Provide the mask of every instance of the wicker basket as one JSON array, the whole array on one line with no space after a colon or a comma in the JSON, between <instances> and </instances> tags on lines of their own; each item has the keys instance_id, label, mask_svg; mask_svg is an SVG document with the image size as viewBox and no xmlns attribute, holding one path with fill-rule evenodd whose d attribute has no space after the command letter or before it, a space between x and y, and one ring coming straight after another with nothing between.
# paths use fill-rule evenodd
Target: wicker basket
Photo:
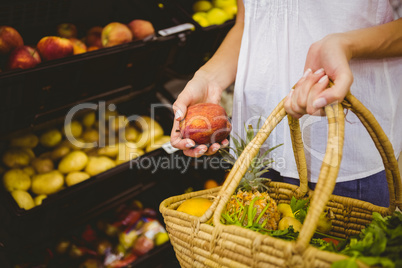
<instances>
[{"instance_id":1,"label":"wicker basket","mask_svg":"<svg viewBox=\"0 0 402 268\"><path fill-rule=\"evenodd\" d=\"M311 199L310 208L297 240L291 242L261 234L235 225L223 225L220 221L220 216L251 162L261 146L275 127L286 115L282 101L270 115L254 139L250 142L236 162L222 187L185 194L168 198L161 203L160 210L164 218L169 235L177 257L182 267L330 267L333 262L347 258L343 255L320 250L309 244L317 225L319 217L326 207L330 207L334 213L333 228L330 234L336 236L344 238L358 233L372 220L372 212L376 211L383 215L390 215L397 207L401 207L401 185L399 169L391 144L373 115L352 95L348 94L342 104L328 105L325 109L328 120L328 141L326 151L315 190L309 190L307 182L307 170L300 130L298 121L288 116L294 152L300 178L300 186L277 182L271 182L270 187L273 192L269 195L278 202L289 202L293 196L299 198L309 195ZM351 110L356 114L368 131L382 157L386 172L390 197L390 204L388 208L378 206L360 200L339 196L331 195L334 189L342 155L344 132L344 108ZM214 202L206 213L201 217L192 216L175 210L186 199L196 197L209 197L214 196ZM213 226L205 223L213 216ZM364 268L363 263L358 264Z\"/></svg>"}]
</instances>

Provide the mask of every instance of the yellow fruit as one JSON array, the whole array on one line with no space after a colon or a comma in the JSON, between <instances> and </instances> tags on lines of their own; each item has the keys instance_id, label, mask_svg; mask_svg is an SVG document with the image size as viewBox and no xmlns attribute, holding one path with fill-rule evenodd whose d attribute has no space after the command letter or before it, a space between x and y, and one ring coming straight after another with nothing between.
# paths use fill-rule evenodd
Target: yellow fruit
<instances>
[{"instance_id":1,"label":"yellow fruit","mask_svg":"<svg viewBox=\"0 0 402 268\"><path fill-rule=\"evenodd\" d=\"M153 142L152 139L150 144L148 144L145 151L147 152L158 149L158 148L162 147L162 145L168 142L170 142L170 136L166 135L164 135Z\"/></svg>"},{"instance_id":2,"label":"yellow fruit","mask_svg":"<svg viewBox=\"0 0 402 268\"><path fill-rule=\"evenodd\" d=\"M98 157L90 157L88 161L88 163L85 169L85 172L92 176L96 175L105 171L116 166L116 165L113 160L105 156L100 156Z\"/></svg>"},{"instance_id":3,"label":"yellow fruit","mask_svg":"<svg viewBox=\"0 0 402 268\"><path fill-rule=\"evenodd\" d=\"M28 210L34 207L35 205L34 201L32 197L28 192L21 190L16 190L11 193L11 194L17 203L19 207L23 209Z\"/></svg>"},{"instance_id":4,"label":"yellow fruit","mask_svg":"<svg viewBox=\"0 0 402 268\"><path fill-rule=\"evenodd\" d=\"M98 142L99 140L99 132L95 129L88 129L84 131L82 135L82 140L83 138L84 142L92 143L93 142Z\"/></svg>"},{"instance_id":5,"label":"yellow fruit","mask_svg":"<svg viewBox=\"0 0 402 268\"><path fill-rule=\"evenodd\" d=\"M73 137L77 138L80 137L83 131L83 129L82 124L75 120L73 121L71 121L70 124L65 125L63 130L67 138Z\"/></svg>"},{"instance_id":6,"label":"yellow fruit","mask_svg":"<svg viewBox=\"0 0 402 268\"><path fill-rule=\"evenodd\" d=\"M82 119L82 124L87 128L89 128L93 126L96 120L96 116L95 112L92 112L85 114Z\"/></svg>"},{"instance_id":7,"label":"yellow fruit","mask_svg":"<svg viewBox=\"0 0 402 268\"><path fill-rule=\"evenodd\" d=\"M192 15L193 20L197 22L201 27L206 27L210 26L210 22L208 21L206 12L198 12Z\"/></svg>"},{"instance_id":8,"label":"yellow fruit","mask_svg":"<svg viewBox=\"0 0 402 268\"><path fill-rule=\"evenodd\" d=\"M204 0L200 0L195 2L192 7L194 12L204 12L209 10L213 7L211 2L209 1Z\"/></svg>"},{"instance_id":9,"label":"yellow fruit","mask_svg":"<svg viewBox=\"0 0 402 268\"><path fill-rule=\"evenodd\" d=\"M55 129L52 129L44 133L40 136L40 143L45 147L54 147L61 142L62 138L62 134L59 130Z\"/></svg>"},{"instance_id":10,"label":"yellow fruit","mask_svg":"<svg viewBox=\"0 0 402 268\"><path fill-rule=\"evenodd\" d=\"M227 14L229 19L233 19L237 14L237 10L238 10L236 5L232 6L229 6L222 8Z\"/></svg>"},{"instance_id":11,"label":"yellow fruit","mask_svg":"<svg viewBox=\"0 0 402 268\"><path fill-rule=\"evenodd\" d=\"M114 131L116 132L126 127L128 123L127 118L124 116L121 115L116 117L111 117L109 120L109 131Z\"/></svg>"},{"instance_id":12,"label":"yellow fruit","mask_svg":"<svg viewBox=\"0 0 402 268\"><path fill-rule=\"evenodd\" d=\"M38 137L35 135L30 133L19 136L11 139L10 144L10 146L15 147L21 147L32 148L36 147L39 141Z\"/></svg>"},{"instance_id":13,"label":"yellow fruit","mask_svg":"<svg viewBox=\"0 0 402 268\"><path fill-rule=\"evenodd\" d=\"M237 6L236 0L212 0L212 2L213 6L218 8L222 8L230 6Z\"/></svg>"},{"instance_id":14,"label":"yellow fruit","mask_svg":"<svg viewBox=\"0 0 402 268\"><path fill-rule=\"evenodd\" d=\"M39 195L35 197L34 200L35 205L37 206L41 205L44 199L47 198L47 195Z\"/></svg>"},{"instance_id":15,"label":"yellow fruit","mask_svg":"<svg viewBox=\"0 0 402 268\"><path fill-rule=\"evenodd\" d=\"M156 234L155 239L155 245L158 246L163 244L167 242L168 240L169 242L169 237L167 233L165 232L160 232Z\"/></svg>"},{"instance_id":16,"label":"yellow fruit","mask_svg":"<svg viewBox=\"0 0 402 268\"><path fill-rule=\"evenodd\" d=\"M218 25L222 24L229 19L229 17L226 12L219 8L213 8L207 12L207 18L210 24L213 25Z\"/></svg>"},{"instance_id":17,"label":"yellow fruit","mask_svg":"<svg viewBox=\"0 0 402 268\"><path fill-rule=\"evenodd\" d=\"M9 148L3 155L2 159L4 164L10 168L15 168L24 167L28 165L32 159L32 156L30 152L25 148Z\"/></svg>"},{"instance_id":18,"label":"yellow fruit","mask_svg":"<svg viewBox=\"0 0 402 268\"><path fill-rule=\"evenodd\" d=\"M278 211L280 214L280 218L287 217L293 217L294 219L294 215L291 208L289 204L285 203L279 203L277 207Z\"/></svg>"},{"instance_id":19,"label":"yellow fruit","mask_svg":"<svg viewBox=\"0 0 402 268\"><path fill-rule=\"evenodd\" d=\"M296 219L292 217L288 217L288 216L281 219L278 224L278 229L280 230L284 230L290 227L292 225L295 232L300 232L302 226L301 222Z\"/></svg>"},{"instance_id":20,"label":"yellow fruit","mask_svg":"<svg viewBox=\"0 0 402 268\"><path fill-rule=\"evenodd\" d=\"M68 173L65 179L66 183L67 186L71 186L86 180L90 178L90 176L88 173L76 171L74 172Z\"/></svg>"},{"instance_id":21,"label":"yellow fruit","mask_svg":"<svg viewBox=\"0 0 402 268\"><path fill-rule=\"evenodd\" d=\"M219 186L217 182L214 180L211 179L207 180L204 184L204 189L209 189L214 188Z\"/></svg>"},{"instance_id":22,"label":"yellow fruit","mask_svg":"<svg viewBox=\"0 0 402 268\"><path fill-rule=\"evenodd\" d=\"M84 169L88 162L88 157L84 152L80 151L74 151L64 156L66 157L63 157L59 164L58 169L61 173L65 174L74 171L79 171L83 169Z\"/></svg>"},{"instance_id":23,"label":"yellow fruit","mask_svg":"<svg viewBox=\"0 0 402 268\"><path fill-rule=\"evenodd\" d=\"M23 171L24 170L18 169L11 169L6 172L3 176L3 182L4 186L7 191L22 190L26 191L30 188L31 184L31 180L28 174Z\"/></svg>"},{"instance_id":24,"label":"yellow fruit","mask_svg":"<svg viewBox=\"0 0 402 268\"><path fill-rule=\"evenodd\" d=\"M40 174L33 176L32 180L32 184L31 188L32 192L38 195L44 194L45 195L49 195L57 192L62 189L62 188L64 184L64 178L62 174L58 171L57 170L53 170L53 171L46 173Z\"/></svg>"},{"instance_id":25,"label":"yellow fruit","mask_svg":"<svg viewBox=\"0 0 402 268\"><path fill-rule=\"evenodd\" d=\"M332 222L331 217L327 214L331 214L327 212L324 212L320 215L319 220L317 226L317 231L323 233L329 233L332 229Z\"/></svg>"},{"instance_id":26,"label":"yellow fruit","mask_svg":"<svg viewBox=\"0 0 402 268\"><path fill-rule=\"evenodd\" d=\"M177 211L180 211L194 216L201 217L208 209L212 204L214 202L206 198L201 198L197 197L199 198L194 198L188 199L182 203L180 205L177 209Z\"/></svg>"}]
</instances>

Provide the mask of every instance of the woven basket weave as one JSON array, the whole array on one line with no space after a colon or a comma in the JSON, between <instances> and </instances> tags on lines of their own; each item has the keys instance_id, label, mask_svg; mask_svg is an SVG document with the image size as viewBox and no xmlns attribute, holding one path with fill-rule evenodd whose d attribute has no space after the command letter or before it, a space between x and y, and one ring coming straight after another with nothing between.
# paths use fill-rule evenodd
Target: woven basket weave
<instances>
[{"instance_id":1,"label":"woven basket weave","mask_svg":"<svg viewBox=\"0 0 402 268\"><path fill-rule=\"evenodd\" d=\"M211 189L171 197L163 201L159 206L164 219L177 258L183 267L330 267L333 262L347 258L347 256L320 250L310 245L310 240L315 232L320 214L328 207L334 212L333 229L329 234L344 238L357 234L372 220L372 212L378 212L383 216L391 214L397 207L401 207L402 201L400 174L392 146L387 137L374 117L354 96L349 93L341 104L326 105L325 110L328 120L328 143L317 184L314 191L308 188L307 177L307 169L300 129L299 122L288 115L294 153L298 169L300 180L300 186L277 182L270 182L271 191L270 196L276 201L289 203L292 197L300 198L308 195L311 201L309 210L297 240L291 242L261 234L235 225L223 225L220 221L220 217L230 197L233 193L262 145L276 126L286 115L282 101L269 116L255 137L247 146L232 168L223 186ZM351 110L356 114L368 131L381 155L385 167L391 205L387 208L374 205L368 202L346 197L331 195L335 186L341 160L344 136L344 108ZM195 197L210 197L214 196L214 202L205 214L200 218L175 210L183 201ZM212 216L213 226L206 223ZM361 262L360 267L365 267Z\"/></svg>"}]
</instances>

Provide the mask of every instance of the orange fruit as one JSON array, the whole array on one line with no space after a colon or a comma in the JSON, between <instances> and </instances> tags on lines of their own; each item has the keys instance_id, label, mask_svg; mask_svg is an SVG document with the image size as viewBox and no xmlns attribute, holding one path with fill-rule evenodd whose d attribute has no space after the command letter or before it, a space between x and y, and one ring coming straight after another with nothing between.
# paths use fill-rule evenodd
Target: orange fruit
<instances>
[{"instance_id":1,"label":"orange fruit","mask_svg":"<svg viewBox=\"0 0 402 268\"><path fill-rule=\"evenodd\" d=\"M212 179L207 180L204 184L204 189L209 189L213 188L218 187L218 183L214 180Z\"/></svg>"},{"instance_id":2,"label":"orange fruit","mask_svg":"<svg viewBox=\"0 0 402 268\"><path fill-rule=\"evenodd\" d=\"M177 211L180 211L194 216L201 217L208 209L212 204L214 202L210 200L211 199L196 197L198 198L193 198L185 200L177 209Z\"/></svg>"}]
</instances>

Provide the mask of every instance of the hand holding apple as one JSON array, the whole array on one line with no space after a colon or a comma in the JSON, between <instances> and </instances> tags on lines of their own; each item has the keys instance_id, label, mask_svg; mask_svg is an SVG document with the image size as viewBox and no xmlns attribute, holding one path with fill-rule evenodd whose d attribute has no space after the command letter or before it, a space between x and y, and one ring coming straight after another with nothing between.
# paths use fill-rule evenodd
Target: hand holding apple
<instances>
[{"instance_id":1,"label":"hand holding apple","mask_svg":"<svg viewBox=\"0 0 402 268\"><path fill-rule=\"evenodd\" d=\"M33 48L29 46L21 46L19 47L14 49L11 53L8 59L7 65L7 69L9 70L18 69L27 69L35 67L37 64L41 63L41 59L38 52Z\"/></svg>"},{"instance_id":2,"label":"hand holding apple","mask_svg":"<svg viewBox=\"0 0 402 268\"><path fill-rule=\"evenodd\" d=\"M24 45L23 39L22 38L18 31L12 27L8 26L0 26L0 54L7 54L11 52L14 48L19 47Z\"/></svg>"}]
</instances>

